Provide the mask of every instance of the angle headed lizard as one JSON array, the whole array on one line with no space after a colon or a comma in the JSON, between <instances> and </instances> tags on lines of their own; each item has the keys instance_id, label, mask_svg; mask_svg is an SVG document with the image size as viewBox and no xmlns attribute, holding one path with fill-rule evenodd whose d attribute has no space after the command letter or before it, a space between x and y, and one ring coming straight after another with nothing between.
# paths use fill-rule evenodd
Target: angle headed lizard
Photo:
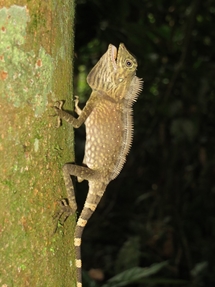
<instances>
[{"instance_id":1,"label":"angle headed lizard","mask_svg":"<svg viewBox=\"0 0 215 287\"><path fill-rule=\"evenodd\" d=\"M81 257L80 252L82 232L87 222L96 208L109 182L118 176L124 164L131 145L133 129L132 106L142 88L143 81L136 76L137 62L135 58L130 54L123 44L119 45L118 52L116 47L110 44L106 52L100 59L90 72L87 78L87 82L92 89L92 93L83 110L78 107L78 97L75 101L75 110L78 115L77 119L62 109L63 101L57 101L54 106L57 115L69 123L75 128L79 128L84 122L86 127L86 138L85 153L83 161L85 166L80 166L73 164L65 164L63 168L63 173L68 196L68 204L62 201L62 209L59 218L63 213L67 215L75 212L77 208L71 176L76 176L78 181L87 180L89 184L89 191L82 211L78 219L75 231L74 242L76 253L77 283L77 287L82 287L81 272Z\"/></svg>"}]
</instances>

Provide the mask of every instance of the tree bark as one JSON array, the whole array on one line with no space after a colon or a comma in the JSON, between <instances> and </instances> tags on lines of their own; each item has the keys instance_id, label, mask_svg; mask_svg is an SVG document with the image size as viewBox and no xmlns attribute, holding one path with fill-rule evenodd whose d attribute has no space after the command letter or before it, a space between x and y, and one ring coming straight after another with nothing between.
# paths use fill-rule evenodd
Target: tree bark
<instances>
[{"instance_id":1,"label":"tree bark","mask_svg":"<svg viewBox=\"0 0 215 287\"><path fill-rule=\"evenodd\" d=\"M59 199L66 197L66 193L62 173L62 165L66 162L74 161L73 146L73 129L66 124L57 129L57 118L50 116L55 113L51 107L57 99L66 99L65 109L71 109L72 97L72 78L73 30L74 0L55 1L19 0L13 6L14 1L0 1L0 146L0 286L14 286L18 287L29 286L34 287L75 286L75 278L73 236L76 216L71 216L66 222L64 227L60 226L54 235L53 231L56 223L52 217L55 211Z\"/></svg>"}]
</instances>

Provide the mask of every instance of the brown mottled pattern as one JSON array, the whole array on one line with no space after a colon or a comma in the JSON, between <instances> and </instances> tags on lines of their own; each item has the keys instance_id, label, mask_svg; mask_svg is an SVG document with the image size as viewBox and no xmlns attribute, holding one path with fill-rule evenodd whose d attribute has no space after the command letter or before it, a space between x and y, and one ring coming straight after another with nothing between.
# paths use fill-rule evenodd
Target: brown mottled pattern
<instances>
[{"instance_id":1,"label":"brown mottled pattern","mask_svg":"<svg viewBox=\"0 0 215 287\"><path fill-rule=\"evenodd\" d=\"M88 75L87 80L89 85L92 89L92 93L82 112L78 106L77 98L75 103L76 111L79 116L77 119L72 116L61 109L62 102L58 102L55 107L58 116L59 116L77 128L84 122L86 126L86 137L85 154L83 162L87 167L70 164L65 164L63 169L65 184L67 189L69 205L74 213L76 207L74 189L70 175L78 176L79 181L86 179L89 183L89 191L82 211L77 222L75 233L74 243L76 250L77 287L81 287L81 258L80 251L82 232L87 222L96 208L106 188L107 184L119 174L123 166L132 141L133 130L132 115L132 106L142 88L142 80L136 77L137 61L127 50L123 44L120 44L118 51L114 46L110 44L107 51L101 58Z\"/></svg>"}]
</instances>

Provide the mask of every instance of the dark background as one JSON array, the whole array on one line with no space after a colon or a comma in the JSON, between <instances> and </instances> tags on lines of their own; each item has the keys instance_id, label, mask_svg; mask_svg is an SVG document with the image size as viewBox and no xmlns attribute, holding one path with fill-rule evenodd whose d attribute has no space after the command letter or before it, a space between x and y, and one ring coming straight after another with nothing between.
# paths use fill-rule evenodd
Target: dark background
<instances>
[{"instance_id":1,"label":"dark background","mask_svg":"<svg viewBox=\"0 0 215 287\"><path fill-rule=\"evenodd\" d=\"M134 141L126 163L119 177L110 184L98 208L86 227L83 238L82 252L85 286L103 286L112 277L124 271L133 270L138 267L153 268L167 260L165 267L158 269L153 275L132 281L133 275L129 276L130 284L108 286L215 286L215 89L215 3L211 0L200 1L120 0L77 0L76 14L75 53L75 89L83 106L90 94L90 90L86 83L86 75L106 50L109 43L118 46L121 41L136 57L139 63L137 75L144 79L144 89L134 107ZM85 138L84 129L76 130L76 148L77 162L81 162ZM87 183L77 184L79 206L82 206L87 189ZM95 278L102 280L95 282ZM120 279L121 284L124 279Z\"/></svg>"}]
</instances>

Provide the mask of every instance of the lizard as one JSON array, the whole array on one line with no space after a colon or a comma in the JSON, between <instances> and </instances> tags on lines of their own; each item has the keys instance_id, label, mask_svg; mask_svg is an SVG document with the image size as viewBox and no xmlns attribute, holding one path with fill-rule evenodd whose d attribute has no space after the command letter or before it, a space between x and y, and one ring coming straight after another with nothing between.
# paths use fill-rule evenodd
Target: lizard
<instances>
[{"instance_id":1,"label":"lizard","mask_svg":"<svg viewBox=\"0 0 215 287\"><path fill-rule=\"evenodd\" d=\"M62 214L66 214L66 217L75 212L77 208L75 199L74 188L71 176L76 176L79 182L87 179L89 188L85 203L76 225L74 237L74 244L76 253L77 287L82 287L81 268L82 264L81 257L81 241L83 230L89 219L95 210L103 195L109 182L116 178L122 169L131 145L133 133L133 127L132 106L142 89L143 81L136 76L137 64L136 58L129 53L124 44L121 43L118 49L110 43L107 50L90 72L87 77L87 81L92 90L92 92L83 110L79 109L77 96L75 100L75 111L79 117L74 117L62 109L64 101L57 101L54 105L56 115L70 124L75 128L79 128L85 122L86 136L85 152L82 166L67 163L63 167L63 172L65 184L68 196L67 201L61 200L62 209L58 218L60 218Z\"/></svg>"}]
</instances>

